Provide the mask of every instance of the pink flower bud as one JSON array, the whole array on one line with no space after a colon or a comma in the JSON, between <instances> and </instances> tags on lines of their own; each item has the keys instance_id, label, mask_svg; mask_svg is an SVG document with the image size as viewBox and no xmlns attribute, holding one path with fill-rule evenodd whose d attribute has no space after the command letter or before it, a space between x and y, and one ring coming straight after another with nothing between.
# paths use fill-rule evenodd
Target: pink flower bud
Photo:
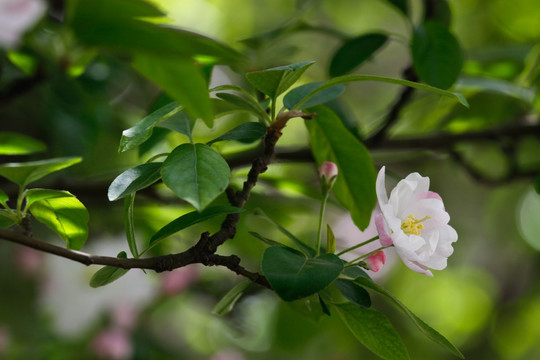
<instances>
[{"instance_id":1,"label":"pink flower bud","mask_svg":"<svg viewBox=\"0 0 540 360\"><path fill-rule=\"evenodd\" d=\"M324 161L320 167L319 168L319 174L321 178L327 185L332 186L338 174L338 169L336 164L332 162Z\"/></svg>"},{"instance_id":2,"label":"pink flower bud","mask_svg":"<svg viewBox=\"0 0 540 360\"><path fill-rule=\"evenodd\" d=\"M378 272L383 266L385 264L386 258L385 252L381 250L373 253L365 260L366 265L368 270L370 270L374 272Z\"/></svg>"}]
</instances>

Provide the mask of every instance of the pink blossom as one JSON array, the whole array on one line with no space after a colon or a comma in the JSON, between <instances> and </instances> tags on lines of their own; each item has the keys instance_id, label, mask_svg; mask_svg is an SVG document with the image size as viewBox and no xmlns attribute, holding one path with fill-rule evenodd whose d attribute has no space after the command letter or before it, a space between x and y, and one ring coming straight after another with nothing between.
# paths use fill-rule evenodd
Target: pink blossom
<instances>
[{"instance_id":1,"label":"pink blossom","mask_svg":"<svg viewBox=\"0 0 540 360\"><path fill-rule=\"evenodd\" d=\"M338 168L336 164L332 162L326 161L325 160L319 168L319 175L322 180L329 186L331 187L334 183L337 177L338 173Z\"/></svg>"},{"instance_id":2,"label":"pink blossom","mask_svg":"<svg viewBox=\"0 0 540 360\"><path fill-rule=\"evenodd\" d=\"M169 295L173 295L178 294L182 292L188 288L197 281L199 276L198 269L197 265L192 264L187 266L173 270L174 271L167 272L162 275L162 282L161 286L163 293Z\"/></svg>"},{"instance_id":3,"label":"pink blossom","mask_svg":"<svg viewBox=\"0 0 540 360\"><path fill-rule=\"evenodd\" d=\"M11 48L18 45L23 34L39 20L45 11L45 3L41 0L0 0L0 47Z\"/></svg>"},{"instance_id":4,"label":"pink blossom","mask_svg":"<svg viewBox=\"0 0 540 360\"><path fill-rule=\"evenodd\" d=\"M131 358L133 351L133 344L128 334L124 330L117 328L112 328L100 332L92 342L92 348L94 352L100 359L113 360L123 360Z\"/></svg>"},{"instance_id":5,"label":"pink blossom","mask_svg":"<svg viewBox=\"0 0 540 360\"><path fill-rule=\"evenodd\" d=\"M370 270L374 272L377 272L382 268L386 261L386 256L384 252L385 251L380 250L373 253L365 260L366 265L368 270Z\"/></svg>"}]
</instances>

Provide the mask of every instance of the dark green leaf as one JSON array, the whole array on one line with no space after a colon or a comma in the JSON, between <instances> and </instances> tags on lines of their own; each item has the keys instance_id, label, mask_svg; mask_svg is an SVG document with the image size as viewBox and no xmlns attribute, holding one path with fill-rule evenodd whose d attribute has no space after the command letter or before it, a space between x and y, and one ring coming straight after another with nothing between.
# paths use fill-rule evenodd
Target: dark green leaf
<instances>
[{"instance_id":1,"label":"dark green leaf","mask_svg":"<svg viewBox=\"0 0 540 360\"><path fill-rule=\"evenodd\" d=\"M27 136L15 133L7 132L0 132L0 155L22 155L45 151L47 146L43 143Z\"/></svg>"},{"instance_id":2,"label":"dark green leaf","mask_svg":"<svg viewBox=\"0 0 540 360\"><path fill-rule=\"evenodd\" d=\"M355 304L368 309L371 305L371 300L369 294L366 290L355 283L352 280L338 279L333 283L338 290L349 300Z\"/></svg>"},{"instance_id":3,"label":"dark green leaf","mask_svg":"<svg viewBox=\"0 0 540 360\"><path fill-rule=\"evenodd\" d=\"M331 316L331 315L330 311L328 307L320 295L318 293L317 297L318 295L319 302L321 306L323 313L327 315L327 316Z\"/></svg>"},{"instance_id":4,"label":"dark green leaf","mask_svg":"<svg viewBox=\"0 0 540 360\"><path fill-rule=\"evenodd\" d=\"M1 189L0 190L0 204L6 207L7 207L7 202L9 199L8 195Z\"/></svg>"},{"instance_id":5,"label":"dark green leaf","mask_svg":"<svg viewBox=\"0 0 540 360\"><path fill-rule=\"evenodd\" d=\"M14 214L11 214L8 210L4 209L0 209L0 228L6 228L16 223L16 218L18 217Z\"/></svg>"},{"instance_id":6,"label":"dark green leaf","mask_svg":"<svg viewBox=\"0 0 540 360\"><path fill-rule=\"evenodd\" d=\"M73 195L67 191L54 190L48 189L30 189L25 192L26 206L25 204L26 209L30 208L33 203L37 201L55 198L68 197L73 197Z\"/></svg>"},{"instance_id":7,"label":"dark green leaf","mask_svg":"<svg viewBox=\"0 0 540 360\"><path fill-rule=\"evenodd\" d=\"M327 88L317 93L304 102L302 101L315 90L323 84L323 82L315 82L303 85L296 88L287 93L283 99L284 105L287 109L293 109L300 103L302 103L302 108L306 108L326 103L342 94L345 90L345 86L341 84Z\"/></svg>"},{"instance_id":8,"label":"dark green leaf","mask_svg":"<svg viewBox=\"0 0 540 360\"><path fill-rule=\"evenodd\" d=\"M405 313L426 336L435 342L443 346L457 356L464 358L462 353L442 335L427 324L410 311L406 306L387 290L377 284L370 279L362 277L357 277L355 282L378 293L383 295L393 302L398 307Z\"/></svg>"},{"instance_id":9,"label":"dark green leaf","mask_svg":"<svg viewBox=\"0 0 540 360\"><path fill-rule=\"evenodd\" d=\"M36 161L20 163L7 163L0 166L0 175L15 183L19 184L23 187L32 182L42 178L49 174L63 169L78 163L82 160L80 157L65 157L63 158L58 158Z\"/></svg>"},{"instance_id":10,"label":"dark green leaf","mask_svg":"<svg viewBox=\"0 0 540 360\"><path fill-rule=\"evenodd\" d=\"M173 150L169 155L163 164L161 171L163 182L182 199L190 203L199 211L204 210L218 195L224 191L229 182L230 169L227 163L220 154L207 145L203 144L182 144Z\"/></svg>"},{"instance_id":11,"label":"dark green leaf","mask_svg":"<svg viewBox=\"0 0 540 360\"><path fill-rule=\"evenodd\" d=\"M116 267L110 266L105 266L96 272L92 277L90 281L90 287L95 288L100 287L106 285L115 281L127 273L129 269L124 269ZM118 258L127 258L127 254L123 251L117 255Z\"/></svg>"},{"instance_id":12,"label":"dark green leaf","mask_svg":"<svg viewBox=\"0 0 540 360\"><path fill-rule=\"evenodd\" d=\"M359 36L345 42L334 54L329 67L329 76L334 77L344 75L348 73L368 59L379 49L384 45L388 38L388 36L381 34L373 33Z\"/></svg>"},{"instance_id":13,"label":"dark green leaf","mask_svg":"<svg viewBox=\"0 0 540 360\"><path fill-rule=\"evenodd\" d=\"M133 211L134 207L135 193L131 193L124 198L124 224L126 235L126 237L130 251L135 258L139 257L136 241L135 233L134 216Z\"/></svg>"},{"instance_id":14,"label":"dark green leaf","mask_svg":"<svg viewBox=\"0 0 540 360\"><path fill-rule=\"evenodd\" d=\"M215 98L211 98L212 103L215 116L215 118L217 118L242 109L240 106L231 103L220 99Z\"/></svg>"},{"instance_id":15,"label":"dark green leaf","mask_svg":"<svg viewBox=\"0 0 540 360\"><path fill-rule=\"evenodd\" d=\"M315 249L307 245L283 227L275 222L269 217L260 209L256 209L253 213L256 215L260 216L268 221L278 228L278 230L288 237L306 256L310 257L314 257L316 253Z\"/></svg>"},{"instance_id":16,"label":"dark green leaf","mask_svg":"<svg viewBox=\"0 0 540 360\"><path fill-rule=\"evenodd\" d=\"M223 100L235 105L239 108L250 112L256 116L259 120L265 121L269 119L268 115L262 108L259 104L239 95L228 93L217 93L216 96Z\"/></svg>"},{"instance_id":17,"label":"dark green leaf","mask_svg":"<svg viewBox=\"0 0 540 360\"><path fill-rule=\"evenodd\" d=\"M540 194L540 173L539 176L538 174L534 180L534 185L535 191L538 193L536 194Z\"/></svg>"},{"instance_id":18,"label":"dark green leaf","mask_svg":"<svg viewBox=\"0 0 540 360\"><path fill-rule=\"evenodd\" d=\"M153 246L157 242L173 234L193 225L207 220L220 215L243 212L245 210L240 208L227 206L217 206L208 208L201 212L194 211L183 215L179 217L163 227L151 237L149 245Z\"/></svg>"},{"instance_id":19,"label":"dark green leaf","mask_svg":"<svg viewBox=\"0 0 540 360\"><path fill-rule=\"evenodd\" d=\"M388 0L388 1L400 10L403 14L407 15L408 13L407 0Z\"/></svg>"},{"instance_id":20,"label":"dark green leaf","mask_svg":"<svg viewBox=\"0 0 540 360\"><path fill-rule=\"evenodd\" d=\"M344 127L341 121L332 111L325 107L319 106L309 110L319 114L312 119L305 121L310 137L311 149L318 164L327 161L333 162L338 166L339 172L333 190L339 201L351 212L351 216L355 224L361 229L365 229L368 225L376 202L375 187L375 169L369 153L362 143Z\"/></svg>"},{"instance_id":21,"label":"dark green leaf","mask_svg":"<svg viewBox=\"0 0 540 360\"><path fill-rule=\"evenodd\" d=\"M151 185L160 179L161 175L160 170L163 163L157 162L153 163L148 163L140 165L125 171L115 178L109 187L108 192L108 198L110 202L124 197L125 196L145 188Z\"/></svg>"},{"instance_id":22,"label":"dark green leaf","mask_svg":"<svg viewBox=\"0 0 540 360\"><path fill-rule=\"evenodd\" d=\"M275 292L285 301L291 301L305 297L314 294L323 289L336 279L343 268L343 264L341 260L333 254L327 254L314 258L307 258L301 253L288 248L280 247L270 247L264 252L262 263L262 272L267 278Z\"/></svg>"},{"instance_id":23,"label":"dark green leaf","mask_svg":"<svg viewBox=\"0 0 540 360\"><path fill-rule=\"evenodd\" d=\"M69 7L68 17L77 37L83 42L88 45L137 54L144 52L162 57L169 57L174 56L186 58L201 55L212 58L214 62L233 64L242 59L241 55L231 48L212 39L199 34L166 25L151 23L140 19L142 18L159 17L165 15L149 2L138 0L94 0L90 1L82 0L73 0L68 3Z\"/></svg>"},{"instance_id":24,"label":"dark green leaf","mask_svg":"<svg viewBox=\"0 0 540 360\"><path fill-rule=\"evenodd\" d=\"M451 11L447 0L434 0L429 2L431 7L430 11L425 11L424 21L435 21L447 28L449 28L451 23Z\"/></svg>"},{"instance_id":25,"label":"dark green leaf","mask_svg":"<svg viewBox=\"0 0 540 360\"><path fill-rule=\"evenodd\" d=\"M408 360L409 356L405 347L399 335L386 316L374 309L370 309L362 308L350 303L338 304L334 306L341 318L357 339L371 351L378 356L387 360Z\"/></svg>"},{"instance_id":26,"label":"dark green leaf","mask_svg":"<svg viewBox=\"0 0 540 360\"><path fill-rule=\"evenodd\" d=\"M312 61L310 62L304 62L272 68L260 71L252 72L246 74L248 81L256 88L273 99L274 99L295 83L307 69L310 66L315 62Z\"/></svg>"},{"instance_id":27,"label":"dark green leaf","mask_svg":"<svg viewBox=\"0 0 540 360\"><path fill-rule=\"evenodd\" d=\"M463 95L457 92L451 92L435 87L419 83L406 80L370 75L346 75L334 78L325 82L306 96L298 103L294 107L294 109L305 109L303 105L317 94L328 88L332 87L339 84L343 84L351 82L368 81L373 81L382 82L406 86L435 93L440 95L454 98L466 107L469 107L467 101Z\"/></svg>"},{"instance_id":28,"label":"dark green leaf","mask_svg":"<svg viewBox=\"0 0 540 360\"><path fill-rule=\"evenodd\" d=\"M68 248L74 250L80 250L84 244L88 236L88 225L89 215L87 210L81 202L71 194L71 197L50 198L33 202L29 210L36 219L44 224L59 235L66 243Z\"/></svg>"},{"instance_id":29,"label":"dark green leaf","mask_svg":"<svg viewBox=\"0 0 540 360\"><path fill-rule=\"evenodd\" d=\"M181 111L176 114L170 117L157 125L157 126L171 130L172 130L187 136L191 143L192 141L192 131L195 121L186 114L185 111Z\"/></svg>"},{"instance_id":30,"label":"dark green leaf","mask_svg":"<svg viewBox=\"0 0 540 360\"><path fill-rule=\"evenodd\" d=\"M414 33L411 48L413 60L413 66L420 79L430 85L443 89L449 88L456 81L460 74L463 63L463 56L461 48L455 37L450 33L448 29L436 22L431 21L418 26Z\"/></svg>"},{"instance_id":31,"label":"dark green leaf","mask_svg":"<svg viewBox=\"0 0 540 360\"><path fill-rule=\"evenodd\" d=\"M123 131L118 152L123 152L135 148L147 140L152 134L154 126L181 110L183 107L174 102L166 105L155 111L154 111L145 117L134 126Z\"/></svg>"},{"instance_id":32,"label":"dark green leaf","mask_svg":"<svg viewBox=\"0 0 540 360\"><path fill-rule=\"evenodd\" d=\"M209 128L213 126L213 120L212 105L209 97L206 80L200 68L190 59L183 59L163 57L155 55L146 55L138 54L133 61L134 68L142 74L162 87L162 89L182 106L190 117L196 119L201 118Z\"/></svg>"},{"instance_id":33,"label":"dark green leaf","mask_svg":"<svg viewBox=\"0 0 540 360\"><path fill-rule=\"evenodd\" d=\"M354 279L358 278L359 277L364 277L368 279L371 279L367 273L364 270L357 266L353 267L348 267L344 269L343 274L344 274Z\"/></svg>"},{"instance_id":34,"label":"dark green leaf","mask_svg":"<svg viewBox=\"0 0 540 360\"><path fill-rule=\"evenodd\" d=\"M208 142L207 144L210 145L216 142L227 140L234 140L246 143L250 143L258 140L263 137L266 133L266 127L260 123L251 122L247 122L241 124L228 132Z\"/></svg>"},{"instance_id":35,"label":"dark green leaf","mask_svg":"<svg viewBox=\"0 0 540 360\"><path fill-rule=\"evenodd\" d=\"M231 311L236 303L240 298L243 293L253 282L247 280L238 284L229 291L216 305L213 309L211 313L221 316L225 315Z\"/></svg>"}]
</instances>

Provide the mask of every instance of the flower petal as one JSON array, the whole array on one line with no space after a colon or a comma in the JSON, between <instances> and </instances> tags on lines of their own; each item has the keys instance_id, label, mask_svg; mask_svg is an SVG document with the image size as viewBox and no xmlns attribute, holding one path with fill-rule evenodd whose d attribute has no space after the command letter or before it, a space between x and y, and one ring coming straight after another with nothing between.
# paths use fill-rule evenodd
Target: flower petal
<instances>
[{"instance_id":1,"label":"flower petal","mask_svg":"<svg viewBox=\"0 0 540 360\"><path fill-rule=\"evenodd\" d=\"M385 185L385 166L383 166L380 170L377 177L376 182L376 191L377 197L379 204L381 207L389 202L388 197Z\"/></svg>"},{"instance_id":2,"label":"flower petal","mask_svg":"<svg viewBox=\"0 0 540 360\"><path fill-rule=\"evenodd\" d=\"M383 247L391 246L394 243L391 237L388 233L386 229L386 226L384 218L382 214L378 214L375 218L375 222L378 234L379 234L379 241Z\"/></svg>"}]
</instances>

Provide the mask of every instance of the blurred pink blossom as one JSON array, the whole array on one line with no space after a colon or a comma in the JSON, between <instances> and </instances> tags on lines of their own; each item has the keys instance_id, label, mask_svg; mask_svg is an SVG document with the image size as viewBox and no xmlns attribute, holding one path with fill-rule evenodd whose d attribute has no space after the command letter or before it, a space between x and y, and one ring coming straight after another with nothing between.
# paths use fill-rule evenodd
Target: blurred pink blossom
<instances>
[{"instance_id":1,"label":"blurred pink blossom","mask_svg":"<svg viewBox=\"0 0 540 360\"><path fill-rule=\"evenodd\" d=\"M43 265L43 253L28 247L20 247L16 250L15 257L15 262L16 266L23 274L28 275L35 275L39 273Z\"/></svg>"},{"instance_id":2,"label":"blurred pink blossom","mask_svg":"<svg viewBox=\"0 0 540 360\"><path fill-rule=\"evenodd\" d=\"M131 330L135 327L137 320L137 311L133 305L128 303L122 302L115 305L112 312L112 320L114 325L119 328L126 330Z\"/></svg>"},{"instance_id":3,"label":"blurred pink blossom","mask_svg":"<svg viewBox=\"0 0 540 360\"><path fill-rule=\"evenodd\" d=\"M366 264L368 269L374 272L377 272L382 268L386 261L386 256L383 250L372 253L365 261Z\"/></svg>"},{"instance_id":4,"label":"blurred pink blossom","mask_svg":"<svg viewBox=\"0 0 540 360\"><path fill-rule=\"evenodd\" d=\"M91 347L93 351L99 359L114 360L125 360L131 358L133 351L133 344L129 335L125 330L118 328L110 328L101 332L93 339Z\"/></svg>"},{"instance_id":5,"label":"blurred pink blossom","mask_svg":"<svg viewBox=\"0 0 540 360\"><path fill-rule=\"evenodd\" d=\"M45 11L45 2L41 0L0 0L0 48L11 48L18 45L23 34L37 22L43 15Z\"/></svg>"},{"instance_id":6,"label":"blurred pink blossom","mask_svg":"<svg viewBox=\"0 0 540 360\"><path fill-rule=\"evenodd\" d=\"M161 288L163 292L168 295L173 295L178 294L182 292L188 288L198 280L199 276L198 268L196 264L192 264L184 267L173 270L174 271L167 272L162 275L162 281Z\"/></svg>"}]
</instances>

